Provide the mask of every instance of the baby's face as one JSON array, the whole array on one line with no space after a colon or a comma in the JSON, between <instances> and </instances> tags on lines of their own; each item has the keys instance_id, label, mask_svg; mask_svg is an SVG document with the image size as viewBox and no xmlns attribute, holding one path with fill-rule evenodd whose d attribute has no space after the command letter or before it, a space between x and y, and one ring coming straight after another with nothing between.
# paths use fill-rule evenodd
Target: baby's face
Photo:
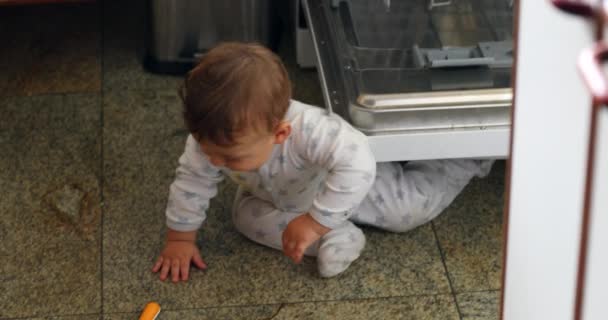
<instances>
[{"instance_id":1,"label":"baby's face","mask_svg":"<svg viewBox=\"0 0 608 320\"><path fill-rule=\"evenodd\" d=\"M220 167L225 167L235 171L253 171L259 169L271 156L274 144L281 143L289 136L290 130L289 124L282 124L276 132L260 133L257 132L243 135L236 137L236 144L229 146L220 146L207 141L198 142L202 151L213 165Z\"/></svg>"}]
</instances>

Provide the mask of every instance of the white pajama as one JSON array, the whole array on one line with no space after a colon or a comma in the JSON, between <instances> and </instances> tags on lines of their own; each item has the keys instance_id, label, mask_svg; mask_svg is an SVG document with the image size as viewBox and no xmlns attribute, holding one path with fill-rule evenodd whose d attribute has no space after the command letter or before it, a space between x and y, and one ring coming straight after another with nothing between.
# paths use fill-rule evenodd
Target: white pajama
<instances>
[{"instance_id":1,"label":"white pajama","mask_svg":"<svg viewBox=\"0 0 608 320\"><path fill-rule=\"evenodd\" d=\"M356 223L368 225L395 232L405 232L432 220L440 214L456 197L464 188L473 177L485 177L489 172L494 160L448 159L442 160L411 161L406 163L394 162L378 163L376 179L370 191L350 219Z\"/></svg>"},{"instance_id":2,"label":"white pajama","mask_svg":"<svg viewBox=\"0 0 608 320\"><path fill-rule=\"evenodd\" d=\"M261 244L281 250L281 233L293 218L308 212L316 221L332 230L307 250L306 254L316 256L321 276L333 276L345 270L359 255L365 243L363 233L352 222L370 225L397 232L409 230L434 218L455 198L473 176L483 176L489 171L492 161L461 160L439 160L402 163L376 163L365 136L336 115L328 116L324 110L292 100L285 119L291 123L292 131L289 137L283 144L275 145L270 159L258 170L250 172L238 172L213 166L202 152L197 142L189 135L184 154L180 158L175 181L171 186L166 214L168 228L179 231L196 231L203 222L210 199L217 194L217 184L227 175L240 186L233 208L232 218L237 229L249 238Z\"/></svg>"}]
</instances>

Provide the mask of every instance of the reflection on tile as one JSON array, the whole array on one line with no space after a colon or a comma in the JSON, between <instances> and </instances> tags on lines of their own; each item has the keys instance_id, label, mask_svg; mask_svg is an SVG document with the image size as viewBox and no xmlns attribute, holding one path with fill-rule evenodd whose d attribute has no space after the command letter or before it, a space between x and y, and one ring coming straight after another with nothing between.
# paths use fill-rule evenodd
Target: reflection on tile
<instances>
[{"instance_id":1,"label":"reflection on tile","mask_svg":"<svg viewBox=\"0 0 608 320\"><path fill-rule=\"evenodd\" d=\"M434 222L439 240L444 253L448 272L456 292L487 290L495 290L500 288L502 237L502 215L504 187L504 161L498 161L487 178L473 180L449 208Z\"/></svg>"},{"instance_id":2,"label":"reflection on tile","mask_svg":"<svg viewBox=\"0 0 608 320\"><path fill-rule=\"evenodd\" d=\"M438 295L434 296L418 296L408 297L330 302L304 303L289 304L284 306L280 311L273 319L282 320L293 319L312 320L349 319L353 320L382 319L410 319L414 320L435 319L459 319L457 310L452 296L448 295Z\"/></svg>"},{"instance_id":3,"label":"reflection on tile","mask_svg":"<svg viewBox=\"0 0 608 320\"><path fill-rule=\"evenodd\" d=\"M494 320L499 318L500 291L487 291L485 292L476 292L457 294L457 300L462 316L462 320Z\"/></svg>"},{"instance_id":4,"label":"reflection on tile","mask_svg":"<svg viewBox=\"0 0 608 320\"><path fill-rule=\"evenodd\" d=\"M173 319L178 320L213 320L220 319L243 320L256 320L269 319L279 310L279 305L270 305L246 307L236 307L196 309L186 310L165 310L161 304L161 312L158 319L169 320ZM105 314L103 320L129 320L136 319L139 315L139 313L113 313L109 314Z\"/></svg>"},{"instance_id":5,"label":"reflection on tile","mask_svg":"<svg viewBox=\"0 0 608 320\"><path fill-rule=\"evenodd\" d=\"M171 309L252 304L269 304L288 302L418 294L448 293L449 289L432 230L428 226L407 234L392 234L368 229L368 246L362 257L341 277L327 280L317 277L315 259L308 259L301 265L293 265L281 253L252 243L235 231L230 220L230 210L234 185L228 183L221 186L221 201L215 201L200 234L202 253L210 268L204 272L194 271L190 282L178 284L160 282L149 270L161 249L164 227L164 211L169 185L172 181L178 158L183 150L185 137L182 133L178 100L174 93L159 91L130 91L104 95L104 125L104 193L105 201L104 252L108 255L104 260L104 312L133 312L152 298Z\"/></svg>"},{"instance_id":6,"label":"reflection on tile","mask_svg":"<svg viewBox=\"0 0 608 320\"><path fill-rule=\"evenodd\" d=\"M104 48L103 52L104 66L104 81L103 85L105 90L159 89L176 91L182 80L182 76L170 76L153 74L144 70L143 63L146 49L144 41L148 35L145 30L145 13L149 11L146 1L138 0L125 1L119 0L104 1L103 7L104 35Z\"/></svg>"},{"instance_id":7,"label":"reflection on tile","mask_svg":"<svg viewBox=\"0 0 608 320\"><path fill-rule=\"evenodd\" d=\"M99 229L100 221L100 196L99 192L100 158L99 98L93 95L54 95L25 98L9 98L3 100L3 114L0 118L0 147L3 151L0 156L0 188L3 192L0 202L1 217L0 222L0 255L5 263L0 264L0 317L26 317L38 315L93 313L100 311ZM78 186L82 191L77 199L54 199L60 208L70 207L81 216L73 224L60 219L55 209L45 200L48 193L61 188L66 185Z\"/></svg>"},{"instance_id":8,"label":"reflection on tile","mask_svg":"<svg viewBox=\"0 0 608 320\"><path fill-rule=\"evenodd\" d=\"M99 5L95 3L83 4L26 6L4 7L0 11L0 38L3 42L0 59L0 96L11 96L69 92L98 92L101 86L100 39Z\"/></svg>"}]
</instances>

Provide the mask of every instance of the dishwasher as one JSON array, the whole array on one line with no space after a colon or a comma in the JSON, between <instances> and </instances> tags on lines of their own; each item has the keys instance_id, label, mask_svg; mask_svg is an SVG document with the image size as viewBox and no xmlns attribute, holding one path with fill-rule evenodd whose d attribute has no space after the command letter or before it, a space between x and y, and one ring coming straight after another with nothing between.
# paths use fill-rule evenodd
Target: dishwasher
<instances>
[{"instance_id":1,"label":"dishwasher","mask_svg":"<svg viewBox=\"0 0 608 320\"><path fill-rule=\"evenodd\" d=\"M378 162L393 161L450 158L503 158L508 155L512 104L511 73L513 62L513 1L503 0L301 0L302 15L309 30L325 104L328 112L338 114L367 135Z\"/></svg>"}]
</instances>

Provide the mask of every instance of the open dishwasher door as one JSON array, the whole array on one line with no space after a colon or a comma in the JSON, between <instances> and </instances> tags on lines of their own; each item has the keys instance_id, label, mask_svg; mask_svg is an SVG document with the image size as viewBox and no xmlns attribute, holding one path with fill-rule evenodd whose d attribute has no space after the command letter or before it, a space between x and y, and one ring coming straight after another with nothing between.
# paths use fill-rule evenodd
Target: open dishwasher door
<instances>
[{"instance_id":1,"label":"open dishwasher door","mask_svg":"<svg viewBox=\"0 0 608 320\"><path fill-rule=\"evenodd\" d=\"M303 6L314 43L318 70L326 106L330 112L337 113L367 135L378 161L391 161L448 158L499 158L507 156L510 125L510 112L512 100L511 75L513 61L512 42L512 2L503 0L303 0Z\"/></svg>"}]
</instances>

